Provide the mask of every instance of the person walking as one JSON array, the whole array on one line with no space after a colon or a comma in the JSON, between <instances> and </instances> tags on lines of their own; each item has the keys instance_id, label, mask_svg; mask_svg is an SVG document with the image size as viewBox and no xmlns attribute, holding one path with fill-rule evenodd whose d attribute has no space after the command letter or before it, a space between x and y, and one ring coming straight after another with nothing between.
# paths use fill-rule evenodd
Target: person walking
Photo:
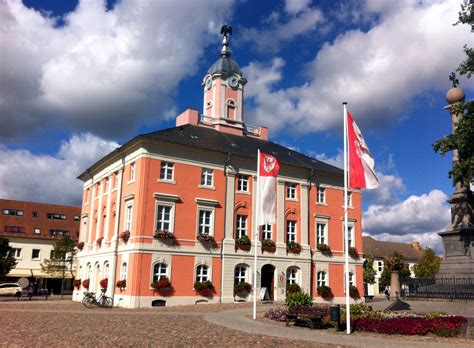
<instances>
[{"instance_id":1,"label":"person walking","mask_svg":"<svg viewBox=\"0 0 474 348\"><path fill-rule=\"evenodd\" d=\"M389 290L388 286L386 286L384 292L385 296L388 301L390 301L390 288Z\"/></svg>"}]
</instances>

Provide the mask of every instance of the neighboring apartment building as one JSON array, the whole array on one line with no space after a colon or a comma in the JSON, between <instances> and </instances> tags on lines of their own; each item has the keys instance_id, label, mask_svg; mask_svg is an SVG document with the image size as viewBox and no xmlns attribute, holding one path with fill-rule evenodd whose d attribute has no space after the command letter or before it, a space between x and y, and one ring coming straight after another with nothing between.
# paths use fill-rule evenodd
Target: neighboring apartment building
<instances>
[{"instance_id":1,"label":"neighboring apartment building","mask_svg":"<svg viewBox=\"0 0 474 348\"><path fill-rule=\"evenodd\" d=\"M375 280L375 284L369 284L367 290L367 295L382 295L386 286L380 285L380 280L384 267L384 259L396 252L397 252L403 255L404 261L408 264L411 274L411 278L415 277L413 267L419 260L422 256L424 251L421 247L419 242L403 243L384 241L379 241L369 236L363 236L363 252L364 256L370 256L374 257L374 268L376 271Z\"/></svg>"},{"instance_id":2,"label":"neighboring apartment building","mask_svg":"<svg viewBox=\"0 0 474 348\"><path fill-rule=\"evenodd\" d=\"M11 252L18 262L15 268L10 271L6 278L7 282L14 282L23 277L28 278L35 281L40 289L46 288L52 290L56 293L60 290L61 281L41 272L41 261L50 258L54 243L63 236L68 235L76 241L79 233L81 207L47 204L0 199L0 235L9 239L9 244L13 248ZM66 277L71 278L70 272Z\"/></svg>"},{"instance_id":3,"label":"neighboring apartment building","mask_svg":"<svg viewBox=\"0 0 474 348\"><path fill-rule=\"evenodd\" d=\"M244 281L253 284L253 273L257 272L257 289L266 288L271 299L280 301L286 299L286 285L296 283L320 302L327 301L318 296L316 289L320 285L331 286L334 297L331 302L344 302L343 171L268 140L268 130L264 127L251 127L244 123L243 98L246 80L228 51L228 36L224 35L221 57L210 67L202 82L204 98L203 114L190 108L176 118L176 127L137 136L93 165L78 177L84 181L80 243L83 248L78 254L77 279L89 279L89 291L98 292L100 280L108 278L107 294L114 297L115 305L135 308L162 305L190 304L202 301L213 302L231 302L235 300L252 300L252 294L234 294L234 285ZM258 148L282 161L277 182L277 223L259 228L259 243L254 246L257 154ZM361 192L357 190L350 193L349 216L350 245L362 252L361 215ZM350 282L363 292L362 260L350 259ZM194 289L194 281L212 281L215 293L203 295ZM173 289L167 293L158 291L150 285L163 277L169 278ZM245 235L253 241L249 250L243 250L236 245L236 239ZM262 239L275 241L275 251L262 251ZM330 245L331 253L318 252L317 243ZM287 249L287 242L298 242L302 252ZM74 299L80 302L84 290L84 286L74 292ZM254 249L258 250L258 266L254 269ZM214 238L214 244L197 240L201 238ZM127 286L115 287L118 280L125 280Z\"/></svg>"}]
</instances>

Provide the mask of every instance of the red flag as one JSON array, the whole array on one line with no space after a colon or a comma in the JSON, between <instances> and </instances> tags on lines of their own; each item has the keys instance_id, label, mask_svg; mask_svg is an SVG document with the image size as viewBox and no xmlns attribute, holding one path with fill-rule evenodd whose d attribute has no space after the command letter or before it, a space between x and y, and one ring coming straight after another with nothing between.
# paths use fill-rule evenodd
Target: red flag
<instances>
[{"instance_id":1,"label":"red flag","mask_svg":"<svg viewBox=\"0 0 474 348\"><path fill-rule=\"evenodd\" d=\"M276 179L279 171L280 161L273 156L260 152L259 164L260 166L260 174L258 178L258 184L259 202L257 206L257 215L258 219L257 224L258 226L268 224L272 224L276 223Z\"/></svg>"},{"instance_id":2,"label":"red flag","mask_svg":"<svg viewBox=\"0 0 474 348\"><path fill-rule=\"evenodd\" d=\"M349 112L347 112L348 135L349 149L349 188L365 188L369 189L376 188L379 183L374 170L374 160L358 126L353 120Z\"/></svg>"}]
</instances>

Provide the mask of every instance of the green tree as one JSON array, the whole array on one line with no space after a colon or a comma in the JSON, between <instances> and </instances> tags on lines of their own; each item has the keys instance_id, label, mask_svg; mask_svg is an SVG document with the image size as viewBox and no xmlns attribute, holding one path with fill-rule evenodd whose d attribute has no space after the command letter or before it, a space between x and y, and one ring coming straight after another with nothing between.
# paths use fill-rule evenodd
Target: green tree
<instances>
[{"instance_id":1,"label":"green tree","mask_svg":"<svg viewBox=\"0 0 474 348\"><path fill-rule=\"evenodd\" d=\"M364 260L363 265L363 279L364 283L369 284L374 284L375 282L375 277L376 271L374 268L374 260L373 256L369 256Z\"/></svg>"},{"instance_id":2,"label":"green tree","mask_svg":"<svg viewBox=\"0 0 474 348\"><path fill-rule=\"evenodd\" d=\"M433 250L429 248L427 248L420 259L415 265L414 268L415 276L418 278L434 278L438 271L439 271L441 259L439 256L437 256Z\"/></svg>"},{"instance_id":3,"label":"green tree","mask_svg":"<svg viewBox=\"0 0 474 348\"><path fill-rule=\"evenodd\" d=\"M474 176L474 101L469 101L460 103L453 105L453 112L458 113L462 113L463 117L457 125L455 133L438 140L433 144L434 151L439 153L443 156L449 151L458 150L459 161L454 163L452 168L449 172L449 177L452 178L454 186L459 182L462 187L468 187L473 180ZM461 63L457 69L460 74L470 78L474 71L474 49L465 45L464 50L467 59ZM453 25L462 24L466 24L471 25L474 29L474 21L473 4L468 0L464 0L461 6L461 10L459 13L459 20Z\"/></svg>"},{"instance_id":4,"label":"green tree","mask_svg":"<svg viewBox=\"0 0 474 348\"><path fill-rule=\"evenodd\" d=\"M3 280L8 273L16 266L17 262L14 257L10 254L11 249L12 249L9 245L9 239L2 237L0 237L0 280Z\"/></svg>"},{"instance_id":5,"label":"green tree","mask_svg":"<svg viewBox=\"0 0 474 348\"><path fill-rule=\"evenodd\" d=\"M62 278L61 291L61 298L63 298L63 295L65 283L66 273L69 270L71 272L71 276L73 276L72 267L73 260L76 253L76 242L72 240L69 236L64 236L64 237L56 241L53 247L53 250L50 259L45 259L41 265L42 271L52 276Z\"/></svg>"}]
</instances>

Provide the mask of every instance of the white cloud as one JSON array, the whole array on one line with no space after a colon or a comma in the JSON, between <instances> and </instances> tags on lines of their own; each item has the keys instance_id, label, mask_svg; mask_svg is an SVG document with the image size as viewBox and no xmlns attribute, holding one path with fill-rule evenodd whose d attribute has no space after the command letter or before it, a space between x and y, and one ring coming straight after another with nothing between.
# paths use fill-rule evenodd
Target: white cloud
<instances>
[{"instance_id":1,"label":"white cloud","mask_svg":"<svg viewBox=\"0 0 474 348\"><path fill-rule=\"evenodd\" d=\"M204 49L211 38L215 40L218 33L217 27L231 11L232 0L220 1L204 0L188 2L186 6L171 1L133 0L124 0L117 2L112 10L106 10L105 1L81 0L76 9L64 18L65 26L57 26L56 19L24 6L20 1L8 0L0 3L0 50L2 57L0 68L0 116L10 121L0 127L0 139L26 135L36 128L46 124L88 131L108 136L124 135L143 122L159 122L173 106L172 98L180 81L195 72Z\"/></svg>"},{"instance_id":2,"label":"white cloud","mask_svg":"<svg viewBox=\"0 0 474 348\"><path fill-rule=\"evenodd\" d=\"M384 174L378 171L376 174L379 180L379 186L375 189L368 190L364 190L363 194L363 198L365 202L369 202L371 204L384 204L382 205L393 204L399 201L400 195L404 193L406 190L403 180L399 175L395 174Z\"/></svg>"},{"instance_id":3,"label":"white cloud","mask_svg":"<svg viewBox=\"0 0 474 348\"><path fill-rule=\"evenodd\" d=\"M47 155L36 155L26 150L12 150L0 145L0 198L59 204L81 205L82 182L76 178L80 174L92 164L119 146L117 143L99 138L88 133L73 135L69 140L62 143L59 150L55 156Z\"/></svg>"},{"instance_id":4,"label":"white cloud","mask_svg":"<svg viewBox=\"0 0 474 348\"><path fill-rule=\"evenodd\" d=\"M344 167L344 159L343 150L339 149L337 155L333 156L328 156L324 153L320 154L311 154L311 156L316 158L317 159L326 163L337 167L341 169L345 168Z\"/></svg>"},{"instance_id":5,"label":"white cloud","mask_svg":"<svg viewBox=\"0 0 474 348\"><path fill-rule=\"evenodd\" d=\"M391 240L418 240L431 243L439 250L441 241L441 237L437 237L437 232L446 230L450 222L450 209L446 201L448 197L441 191L434 189L430 193L419 196L412 195L402 202L390 205L371 205L363 214L363 232L376 237L391 238Z\"/></svg>"},{"instance_id":6,"label":"white cloud","mask_svg":"<svg viewBox=\"0 0 474 348\"><path fill-rule=\"evenodd\" d=\"M363 129L368 124L374 126L389 123L410 105L411 100L425 91L436 89L447 89L447 76L464 58L463 45L473 39L468 26L452 26L457 19L459 0L447 0L435 2L420 3L412 1L399 2L396 6L385 7L375 2L369 5L380 12L379 17L368 31L352 30L339 35L332 43L325 43L307 67L307 82L297 87L279 89L278 84L282 79L285 63L281 58L268 64L254 62L244 69L249 81L248 88L257 80L261 85L250 94L250 105L255 105L248 114L253 124L267 124L273 131L291 128L295 133L306 133L342 127L342 102L347 101L352 114ZM473 81L464 83L465 88L473 88ZM267 73L278 78L262 80Z\"/></svg>"},{"instance_id":7,"label":"white cloud","mask_svg":"<svg viewBox=\"0 0 474 348\"><path fill-rule=\"evenodd\" d=\"M252 48L258 51L268 53L273 53L277 52L281 44L289 41L301 35L307 35L321 28L318 26L325 22L324 14L319 8L311 8L308 1L299 1L287 1L285 5L285 15L274 10L264 21L265 25L263 29L251 28L243 28L241 37L237 38L238 43L242 42L246 43L250 42Z\"/></svg>"}]
</instances>

